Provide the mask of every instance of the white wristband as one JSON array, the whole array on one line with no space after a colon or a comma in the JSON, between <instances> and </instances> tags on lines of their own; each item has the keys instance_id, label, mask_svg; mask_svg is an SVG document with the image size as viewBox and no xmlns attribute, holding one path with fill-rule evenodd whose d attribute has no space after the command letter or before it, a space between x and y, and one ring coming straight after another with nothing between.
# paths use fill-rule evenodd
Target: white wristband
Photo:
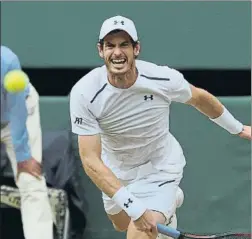
<instances>
[{"instance_id":1,"label":"white wristband","mask_svg":"<svg viewBox=\"0 0 252 239\"><path fill-rule=\"evenodd\" d=\"M239 134L243 129L243 124L234 118L230 112L224 107L224 110L221 116L217 117L219 118L211 119L211 121L212 121L220 126L232 134Z\"/></svg>"},{"instance_id":2,"label":"white wristband","mask_svg":"<svg viewBox=\"0 0 252 239\"><path fill-rule=\"evenodd\" d=\"M143 215L147 208L142 204L140 200L133 196L125 187L121 187L114 195L112 198L128 215L130 217L134 220L136 220Z\"/></svg>"}]
</instances>

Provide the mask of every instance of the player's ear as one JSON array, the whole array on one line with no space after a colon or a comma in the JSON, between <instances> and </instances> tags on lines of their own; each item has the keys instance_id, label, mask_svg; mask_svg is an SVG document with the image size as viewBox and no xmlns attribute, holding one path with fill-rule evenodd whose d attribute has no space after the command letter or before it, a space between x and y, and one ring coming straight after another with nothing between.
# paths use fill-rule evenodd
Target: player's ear
<instances>
[{"instance_id":1,"label":"player's ear","mask_svg":"<svg viewBox=\"0 0 252 239\"><path fill-rule=\"evenodd\" d=\"M137 41L134 46L134 56L137 58L140 53L141 47L140 48L140 43L141 42Z\"/></svg>"},{"instance_id":2,"label":"player's ear","mask_svg":"<svg viewBox=\"0 0 252 239\"><path fill-rule=\"evenodd\" d=\"M97 43L97 47L99 55L101 58L104 58L103 49L103 45L102 47L101 43Z\"/></svg>"}]
</instances>

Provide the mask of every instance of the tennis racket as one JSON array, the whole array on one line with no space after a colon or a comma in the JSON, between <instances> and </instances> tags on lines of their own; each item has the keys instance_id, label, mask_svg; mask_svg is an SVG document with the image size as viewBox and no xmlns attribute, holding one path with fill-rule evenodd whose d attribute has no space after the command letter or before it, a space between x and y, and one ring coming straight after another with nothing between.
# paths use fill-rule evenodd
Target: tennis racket
<instances>
[{"instance_id":1,"label":"tennis racket","mask_svg":"<svg viewBox=\"0 0 252 239\"><path fill-rule=\"evenodd\" d=\"M250 239L252 238L251 233L225 233L217 234L205 235L201 235L186 233L181 232L173 228L160 224L157 225L158 232L164 235L171 237L175 239Z\"/></svg>"}]
</instances>

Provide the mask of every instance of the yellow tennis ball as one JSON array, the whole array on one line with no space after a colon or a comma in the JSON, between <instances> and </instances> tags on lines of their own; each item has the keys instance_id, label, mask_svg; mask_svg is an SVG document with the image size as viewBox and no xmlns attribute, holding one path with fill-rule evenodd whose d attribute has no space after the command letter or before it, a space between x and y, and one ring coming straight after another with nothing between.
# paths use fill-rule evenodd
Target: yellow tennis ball
<instances>
[{"instance_id":1,"label":"yellow tennis ball","mask_svg":"<svg viewBox=\"0 0 252 239\"><path fill-rule=\"evenodd\" d=\"M29 80L29 79L26 73L21 70L12 70L5 75L4 80L4 86L7 91L11 93L18 93L22 91L24 91L28 84Z\"/></svg>"}]
</instances>

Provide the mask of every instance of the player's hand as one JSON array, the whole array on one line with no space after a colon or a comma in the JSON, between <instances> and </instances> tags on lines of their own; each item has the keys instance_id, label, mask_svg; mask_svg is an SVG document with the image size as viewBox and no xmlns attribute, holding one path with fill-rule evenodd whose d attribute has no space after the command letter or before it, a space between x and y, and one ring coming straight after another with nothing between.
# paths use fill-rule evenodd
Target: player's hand
<instances>
[{"instance_id":1,"label":"player's hand","mask_svg":"<svg viewBox=\"0 0 252 239\"><path fill-rule=\"evenodd\" d=\"M30 159L20 162L18 162L17 167L17 181L21 172L25 172L30 174L34 176L35 177L40 180L41 178L42 171L41 164L34 159L35 158L30 158Z\"/></svg>"},{"instance_id":2,"label":"player's hand","mask_svg":"<svg viewBox=\"0 0 252 239\"><path fill-rule=\"evenodd\" d=\"M138 219L134 221L135 226L138 230L147 232L148 234L157 233L156 221L155 220L152 214L152 211L148 210L146 210L144 214Z\"/></svg>"},{"instance_id":3,"label":"player's hand","mask_svg":"<svg viewBox=\"0 0 252 239\"><path fill-rule=\"evenodd\" d=\"M245 139L252 140L251 131L251 126L248 126L244 125L243 130L240 134L239 132L239 135L240 137Z\"/></svg>"}]
</instances>

